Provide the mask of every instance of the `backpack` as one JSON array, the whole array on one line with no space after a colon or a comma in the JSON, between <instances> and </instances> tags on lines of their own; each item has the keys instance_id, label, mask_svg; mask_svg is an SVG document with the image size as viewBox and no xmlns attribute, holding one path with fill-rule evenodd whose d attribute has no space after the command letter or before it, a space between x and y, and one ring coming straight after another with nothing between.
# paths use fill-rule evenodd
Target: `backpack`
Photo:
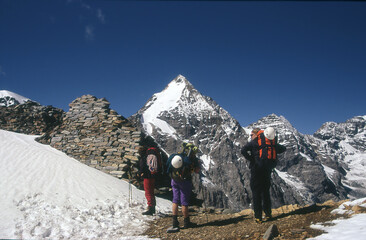
<instances>
[{"instance_id":1,"label":"backpack","mask_svg":"<svg viewBox=\"0 0 366 240\"><path fill-rule=\"evenodd\" d=\"M257 139L259 151L259 161L260 161L259 165L266 165L271 168L275 167L277 163L277 155L276 151L277 137L272 140L269 139L265 137L264 132L265 131L261 130L257 133Z\"/></svg>"},{"instance_id":2,"label":"backpack","mask_svg":"<svg viewBox=\"0 0 366 240\"><path fill-rule=\"evenodd\" d=\"M169 176L173 179L177 181L181 181L186 180L191 178L192 169L194 168L194 162L191 160L195 158L195 154L197 153L198 149L197 147L190 143L183 143L183 149L180 153L176 154L172 154L169 158L167 162L167 172ZM177 155L181 157L182 159L182 166L178 168L175 168L172 164L172 159Z\"/></svg>"},{"instance_id":3,"label":"backpack","mask_svg":"<svg viewBox=\"0 0 366 240\"><path fill-rule=\"evenodd\" d=\"M160 154L156 148L152 147L147 150L147 152L146 163L151 174L156 174L160 172L161 172L161 168L162 166Z\"/></svg>"}]
</instances>

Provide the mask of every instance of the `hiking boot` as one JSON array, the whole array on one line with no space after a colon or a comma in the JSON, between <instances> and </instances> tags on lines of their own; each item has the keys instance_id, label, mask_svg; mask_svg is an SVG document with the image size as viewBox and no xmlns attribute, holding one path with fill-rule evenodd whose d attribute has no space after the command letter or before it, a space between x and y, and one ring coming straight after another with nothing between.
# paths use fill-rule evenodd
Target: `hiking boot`
<instances>
[{"instance_id":1,"label":"hiking boot","mask_svg":"<svg viewBox=\"0 0 366 240\"><path fill-rule=\"evenodd\" d=\"M270 215L266 216L268 215L266 215L263 220L264 222L273 220L272 216Z\"/></svg>"},{"instance_id":2,"label":"hiking boot","mask_svg":"<svg viewBox=\"0 0 366 240\"><path fill-rule=\"evenodd\" d=\"M184 219L184 229L186 229L192 226L191 225L190 219L191 218L187 217L185 218Z\"/></svg>"},{"instance_id":3,"label":"hiking boot","mask_svg":"<svg viewBox=\"0 0 366 240\"><path fill-rule=\"evenodd\" d=\"M142 215L151 215L155 214L155 206L148 206L148 210L142 213Z\"/></svg>"},{"instance_id":4,"label":"hiking boot","mask_svg":"<svg viewBox=\"0 0 366 240\"><path fill-rule=\"evenodd\" d=\"M196 227L198 225L194 223L193 224L190 220L190 217L186 217L188 218L184 218L184 225L183 229L192 228Z\"/></svg>"},{"instance_id":5,"label":"hiking boot","mask_svg":"<svg viewBox=\"0 0 366 240\"><path fill-rule=\"evenodd\" d=\"M263 223L262 222L262 220L258 218L255 218L255 222L259 224Z\"/></svg>"},{"instance_id":6,"label":"hiking boot","mask_svg":"<svg viewBox=\"0 0 366 240\"><path fill-rule=\"evenodd\" d=\"M172 224L173 228L178 228L179 230L179 225L178 216L177 215L173 215L173 220Z\"/></svg>"}]
</instances>

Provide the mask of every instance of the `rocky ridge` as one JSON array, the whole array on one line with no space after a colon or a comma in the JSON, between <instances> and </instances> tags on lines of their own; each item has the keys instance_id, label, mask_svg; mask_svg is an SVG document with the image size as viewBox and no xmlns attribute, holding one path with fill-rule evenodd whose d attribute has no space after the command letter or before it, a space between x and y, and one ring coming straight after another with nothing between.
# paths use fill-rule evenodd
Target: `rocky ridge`
<instances>
[{"instance_id":1,"label":"rocky ridge","mask_svg":"<svg viewBox=\"0 0 366 240\"><path fill-rule=\"evenodd\" d=\"M41 135L47 132L49 132L57 126L61 124L63 117L65 113L62 109L55 108L51 106L42 106L38 103L30 101L28 101L23 104L0 107L0 128L6 130L21 133L35 135Z\"/></svg>"},{"instance_id":2,"label":"rocky ridge","mask_svg":"<svg viewBox=\"0 0 366 240\"><path fill-rule=\"evenodd\" d=\"M248 133L255 127L264 128L270 126L275 127L279 134L279 142L287 147L287 152L278 156L280 162L273 174L273 182L271 191L274 207L290 204L298 204L303 205L323 202L330 199L337 201L354 196L360 197L366 195L361 189L365 189L366 178L365 174L354 171L361 168L366 162L365 149L365 117L357 117L341 124L327 123L314 135L305 135L298 132L284 117L271 114L244 128L229 114L210 98L202 95L183 76L179 75L161 92L153 95L151 99L134 115L128 119L135 123L139 129L154 138L163 149L169 154L173 153L178 150L183 141L190 141L197 145L201 151L200 157L203 162L203 174L194 181L196 193L210 206L229 208L239 210L250 206L251 192L249 184L249 170L246 160L241 156L240 149L248 140ZM361 183L347 175L359 178Z\"/></svg>"},{"instance_id":3,"label":"rocky ridge","mask_svg":"<svg viewBox=\"0 0 366 240\"><path fill-rule=\"evenodd\" d=\"M366 163L366 116L356 116L342 123L327 122L313 135L318 141L316 148L321 154L323 163L342 175L340 182L348 189L349 197L353 197L357 198L366 196L366 177L363 170ZM330 175L334 175L334 172L330 171Z\"/></svg>"}]
</instances>

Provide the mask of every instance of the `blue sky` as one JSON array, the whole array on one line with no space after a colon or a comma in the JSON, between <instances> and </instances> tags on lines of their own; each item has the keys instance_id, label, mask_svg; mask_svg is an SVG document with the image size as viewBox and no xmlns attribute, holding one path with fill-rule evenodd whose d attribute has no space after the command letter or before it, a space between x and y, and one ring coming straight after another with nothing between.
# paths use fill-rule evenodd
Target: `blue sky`
<instances>
[{"instance_id":1,"label":"blue sky","mask_svg":"<svg viewBox=\"0 0 366 240\"><path fill-rule=\"evenodd\" d=\"M203 94L211 97L242 124L246 126L271 113L284 116L302 133L312 134L326 121L343 122L354 116L365 115L366 65L366 3L358 1L228 1L185 1L51 0L0 0L0 90L8 90L37 101L43 105L52 105L68 111L68 103L85 94L92 94L99 98L104 97L111 103L111 107L126 118L138 111L154 93L159 92L180 73L184 76Z\"/></svg>"}]
</instances>

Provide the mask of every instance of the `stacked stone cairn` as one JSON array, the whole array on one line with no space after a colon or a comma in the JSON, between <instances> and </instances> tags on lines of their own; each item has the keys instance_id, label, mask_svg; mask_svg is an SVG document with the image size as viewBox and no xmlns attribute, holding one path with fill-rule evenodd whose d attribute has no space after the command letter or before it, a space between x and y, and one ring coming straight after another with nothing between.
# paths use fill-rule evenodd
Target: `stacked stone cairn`
<instances>
[{"instance_id":1,"label":"stacked stone cairn","mask_svg":"<svg viewBox=\"0 0 366 240\"><path fill-rule=\"evenodd\" d=\"M110 104L105 98L98 99L91 95L85 95L69 103L70 109L65 115L61 125L57 126L51 134L40 139L41 142L45 140L53 147L64 152L68 155L87 165L95 168L118 178L136 179L138 163L138 150L143 137L142 133L132 126L129 121L109 108Z\"/></svg>"}]
</instances>

